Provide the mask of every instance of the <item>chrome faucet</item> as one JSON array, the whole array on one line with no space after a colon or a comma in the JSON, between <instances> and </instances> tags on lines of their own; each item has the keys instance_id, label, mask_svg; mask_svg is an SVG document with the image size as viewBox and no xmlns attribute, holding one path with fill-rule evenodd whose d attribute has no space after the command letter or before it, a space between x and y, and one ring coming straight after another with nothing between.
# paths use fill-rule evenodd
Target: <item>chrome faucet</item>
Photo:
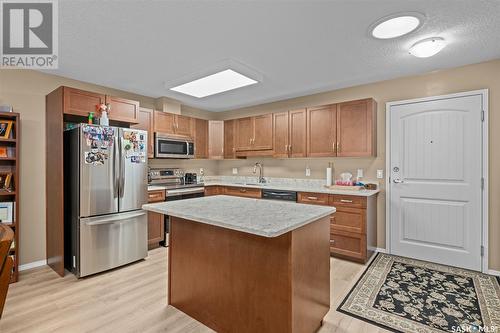
<instances>
[{"instance_id":1,"label":"chrome faucet","mask_svg":"<svg viewBox=\"0 0 500 333\"><path fill-rule=\"evenodd\" d=\"M263 176L263 164L258 162L254 165L253 173L255 174L257 170L257 167L259 167L259 174L258 183L266 183L266 181L264 177Z\"/></svg>"}]
</instances>

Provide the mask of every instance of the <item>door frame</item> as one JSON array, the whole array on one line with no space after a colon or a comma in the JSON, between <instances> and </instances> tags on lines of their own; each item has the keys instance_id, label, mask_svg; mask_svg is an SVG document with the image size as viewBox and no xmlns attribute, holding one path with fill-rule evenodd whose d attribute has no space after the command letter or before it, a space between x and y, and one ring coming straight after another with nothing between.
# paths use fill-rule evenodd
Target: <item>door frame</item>
<instances>
[{"instance_id":1,"label":"door frame","mask_svg":"<svg viewBox=\"0 0 500 333\"><path fill-rule=\"evenodd\" d=\"M391 181L390 177L391 173L391 120L390 113L391 107L401 105L461 97L480 95L482 101L484 116L482 124L482 176L484 179L484 185L482 193L482 207L481 211L482 219L481 223L482 227L482 239L481 243L484 250L481 260L481 271L488 274L488 234L489 212L488 208L489 194L489 176L488 172L489 154L488 147L489 143L488 128L488 115L489 111L488 98L488 89L482 89L443 95L388 102L386 104L386 178L385 182L386 188L386 253L392 253L391 242L391 227L390 200L391 196L390 189Z\"/></svg>"}]
</instances>

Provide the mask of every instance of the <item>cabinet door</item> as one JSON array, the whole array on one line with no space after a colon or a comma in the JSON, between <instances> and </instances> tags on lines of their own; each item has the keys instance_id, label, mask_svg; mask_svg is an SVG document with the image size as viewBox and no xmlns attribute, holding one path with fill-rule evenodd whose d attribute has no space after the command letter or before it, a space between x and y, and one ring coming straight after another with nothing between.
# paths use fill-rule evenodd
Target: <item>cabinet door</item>
<instances>
[{"instance_id":1,"label":"cabinet door","mask_svg":"<svg viewBox=\"0 0 500 333\"><path fill-rule=\"evenodd\" d=\"M361 262L365 262L367 258L366 236L364 235L342 231L331 231L330 236L330 252L335 255L338 255Z\"/></svg>"},{"instance_id":2,"label":"cabinet door","mask_svg":"<svg viewBox=\"0 0 500 333\"><path fill-rule=\"evenodd\" d=\"M195 129L194 133L195 133L194 137L195 145L195 158L204 159L208 157L208 121L201 119L195 119Z\"/></svg>"},{"instance_id":3,"label":"cabinet door","mask_svg":"<svg viewBox=\"0 0 500 333\"><path fill-rule=\"evenodd\" d=\"M273 114L273 143L274 151L273 156L279 158L285 158L289 156L289 112L282 112Z\"/></svg>"},{"instance_id":4,"label":"cabinet door","mask_svg":"<svg viewBox=\"0 0 500 333\"><path fill-rule=\"evenodd\" d=\"M110 110L108 115L110 120L121 121L119 122L138 123L139 103L140 102L127 99L116 97L110 96L106 96L106 103L110 105Z\"/></svg>"},{"instance_id":5,"label":"cabinet door","mask_svg":"<svg viewBox=\"0 0 500 333\"><path fill-rule=\"evenodd\" d=\"M209 140L208 154L210 159L224 159L224 121L215 121L211 120L208 124L209 132L208 136Z\"/></svg>"},{"instance_id":6,"label":"cabinet door","mask_svg":"<svg viewBox=\"0 0 500 333\"><path fill-rule=\"evenodd\" d=\"M175 115L175 134L187 136L192 136L193 118L186 116L179 115Z\"/></svg>"},{"instance_id":7,"label":"cabinet door","mask_svg":"<svg viewBox=\"0 0 500 333\"><path fill-rule=\"evenodd\" d=\"M157 132L169 134L174 134L174 114L164 112L160 111L154 111L154 132Z\"/></svg>"},{"instance_id":8,"label":"cabinet door","mask_svg":"<svg viewBox=\"0 0 500 333\"><path fill-rule=\"evenodd\" d=\"M140 108L138 114L137 124L130 126L133 128L148 131L148 157L153 159L154 155L154 133L153 128L154 124L153 115L153 110L145 108Z\"/></svg>"},{"instance_id":9,"label":"cabinet door","mask_svg":"<svg viewBox=\"0 0 500 333\"><path fill-rule=\"evenodd\" d=\"M164 240L164 218L163 214L148 211L148 245L151 249L151 247L157 247L158 243Z\"/></svg>"},{"instance_id":10,"label":"cabinet door","mask_svg":"<svg viewBox=\"0 0 500 333\"><path fill-rule=\"evenodd\" d=\"M230 159L235 158L235 121L233 120L228 120L224 121L224 158L226 159Z\"/></svg>"},{"instance_id":11,"label":"cabinet door","mask_svg":"<svg viewBox=\"0 0 500 333\"><path fill-rule=\"evenodd\" d=\"M89 117L88 116L90 112L96 112L97 106L105 102L105 95L95 93L72 88L64 87L63 90L64 100L63 113L66 114L76 115L85 117Z\"/></svg>"},{"instance_id":12,"label":"cabinet door","mask_svg":"<svg viewBox=\"0 0 500 333\"><path fill-rule=\"evenodd\" d=\"M376 102L372 99L361 100L348 102L338 104L337 117L337 156L349 157L376 156Z\"/></svg>"},{"instance_id":13,"label":"cabinet door","mask_svg":"<svg viewBox=\"0 0 500 333\"><path fill-rule=\"evenodd\" d=\"M217 186L206 186L205 189L204 195L206 196L210 196L217 195L221 194L221 187Z\"/></svg>"},{"instance_id":14,"label":"cabinet door","mask_svg":"<svg viewBox=\"0 0 500 333\"><path fill-rule=\"evenodd\" d=\"M253 188L233 187L225 187L223 193L226 195L243 197L256 198L261 198L261 190L259 189Z\"/></svg>"},{"instance_id":15,"label":"cabinet door","mask_svg":"<svg viewBox=\"0 0 500 333\"><path fill-rule=\"evenodd\" d=\"M325 106L317 107L307 109L307 155L310 157L321 157L336 156L335 144L336 136L336 105L329 105Z\"/></svg>"},{"instance_id":16,"label":"cabinet door","mask_svg":"<svg viewBox=\"0 0 500 333\"><path fill-rule=\"evenodd\" d=\"M253 143L252 150L273 150L273 114L268 114L266 115L258 116L254 117L254 130Z\"/></svg>"},{"instance_id":17,"label":"cabinet door","mask_svg":"<svg viewBox=\"0 0 500 333\"><path fill-rule=\"evenodd\" d=\"M306 146L307 141L306 132L307 128L306 124L307 116L306 109L301 109L299 110L294 110L289 112L289 146L290 144L289 151L290 157L306 157Z\"/></svg>"},{"instance_id":18,"label":"cabinet door","mask_svg":"<svg viewBox=\"0 0 500 333\"><path fill-rule=\"evenodd\" d=\"M236 135L236 151L245 151L252 150L253 132L253 118L250 117L235 119L236 125L235 123Z\"/></svg>"}]
</instances>

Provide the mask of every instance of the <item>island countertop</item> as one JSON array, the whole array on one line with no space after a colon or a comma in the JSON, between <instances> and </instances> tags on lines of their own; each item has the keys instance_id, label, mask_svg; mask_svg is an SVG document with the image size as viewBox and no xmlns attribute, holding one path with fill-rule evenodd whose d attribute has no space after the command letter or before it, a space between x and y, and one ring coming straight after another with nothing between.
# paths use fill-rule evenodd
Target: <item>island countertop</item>
<instances>
[{"instance_id":1,"label":"island countertop","mask_svg":"<svg viewBox=\"0 0 500 333\"><path fill-rule=\"evenodd\" d=\"M311 205L280 201L245 198L221 195L197 198L176 201L145 204L142 209L197 222L221 227L266 237L276 237L332 214L336 211L334 207Z\"/></svg>"}]
</instances>

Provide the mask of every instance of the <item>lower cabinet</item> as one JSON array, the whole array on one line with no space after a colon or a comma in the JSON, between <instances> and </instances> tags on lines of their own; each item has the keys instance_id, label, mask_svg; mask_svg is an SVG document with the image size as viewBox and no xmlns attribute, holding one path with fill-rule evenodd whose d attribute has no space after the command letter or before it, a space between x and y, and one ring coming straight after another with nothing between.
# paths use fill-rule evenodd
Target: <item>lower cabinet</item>
<instances>
[{"instance_id":1,"label":"lower cabinet","mask_svg":"<svg viewBox=\"0 0 500 333\"><path fill-rule=\"evenodd\" d=\"M376 245L376 218L377 212L376 199L376 195L368 197L352 195L337 195L318 193L299 192L297 201L301 203L335 206L337 212L331 216L330 231L330 251L333 256L365 263L371 256Z\"/></svg>"},{"instance_id":2,"label":"lower cabinet","mask_svg":"<svg viewBox=\"0 0 500 333\"><path fill-rule=\"evenodd\" d=\"M205 186L204 191L204 196L210 196L223 194L223 188L220 186Z\"/></svg>"},{"instance_id":3,"label":"lower cabinet","mask_svg":"<svg viewBox=\"0 0 500 333\"><path fill-rule=\"evenodd\" d=\"M159 243L163 241L165 232L164 227L164 215L157 213L148 211L148 249L151 249L159 247ZM148 203L160 202L165 201L165 191L163 190L148 191Z\"/></svg>"},{"instance_id":4,"label":"lower cabinet","mask_svg":"<svg viewBox=\"0 0 500 333\"><path fill-rule=\"evenodd\" d=\"M234 196L253 198L261 198L262 196L261 189L255 188L235 187L229 186L225 186L222 194Z\"/></svg>"}]
</instances>

